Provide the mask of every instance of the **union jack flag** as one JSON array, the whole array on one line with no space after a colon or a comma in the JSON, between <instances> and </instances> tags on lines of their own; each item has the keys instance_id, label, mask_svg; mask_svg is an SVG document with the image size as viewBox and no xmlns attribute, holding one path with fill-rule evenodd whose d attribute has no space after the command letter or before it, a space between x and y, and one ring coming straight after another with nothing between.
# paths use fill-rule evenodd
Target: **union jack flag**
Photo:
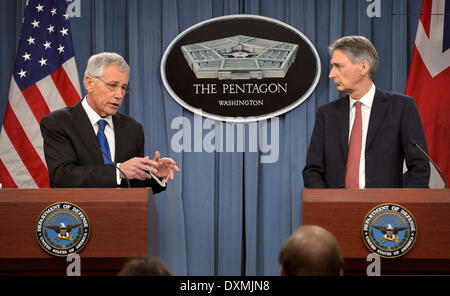
<instances>
[{"instance_id":1,"label":"union jack flag","mask_svg":"<svg viewBox=\"0 0 450 296\"><path fill-rule=\"evenodd\" d=\"M450 172L450 93L449 89L450 81L450 0L423 0L422 8L415 41L415 45L405 93L410 96L414 97L422 119L430 156L442 170L444 174L448 176ZM430 188L443 188L443 180L431 164Z\"/></svg>"}]
</instances>

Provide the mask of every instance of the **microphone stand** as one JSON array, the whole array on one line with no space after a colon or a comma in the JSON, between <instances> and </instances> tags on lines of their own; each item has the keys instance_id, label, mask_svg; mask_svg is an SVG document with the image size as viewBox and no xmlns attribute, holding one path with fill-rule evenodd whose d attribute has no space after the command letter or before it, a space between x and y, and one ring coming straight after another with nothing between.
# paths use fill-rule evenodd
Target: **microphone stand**
<instances>
[{"instance_id":1,"label":"microphone stand","mask_svg":"<svg viewBox=\"0 0 450 296\"><path fill-rule=\"evenodd\" d=\"M414 140L410 140L409 143L413 146L420 150L433 165L439 173L440 174L445 186L444 188L447 189L447 181L445 176L443 172L433 161L428 155Z\"/></svg>"},{"instance_id":2,"label":"microphone stand","mask_svg":"<svg viewBox=\"0 0 450 296\"><path fill-rule=\"evenodd\" d=\"M98 150L113 164L115 168L119 170L119 171L125 178L127 182L128 188L131 188L130 182L128 177L119 167L104 151L102 151L98 145L98 143L95 143L94 145L96 148Z\"/></svg>"}]
</instances>

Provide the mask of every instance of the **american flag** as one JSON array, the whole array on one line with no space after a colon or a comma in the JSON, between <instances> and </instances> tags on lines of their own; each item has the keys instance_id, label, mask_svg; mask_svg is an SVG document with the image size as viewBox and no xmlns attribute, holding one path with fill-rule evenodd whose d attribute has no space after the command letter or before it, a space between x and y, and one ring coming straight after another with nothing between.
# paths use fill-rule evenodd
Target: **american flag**
<instances>
[{"instance_id":1,"label":"american flag","mask_svg":"<svg viewBox=\"0 0 450 296\"><path fill-rule=\"evenodd\" d=\"M49 179L43 151L43 140L40 132L39 123L44 116L57 109L74 104L81 99L81 90L75 60L67 5L65 0L29 0L26 4L18 50L10 86L8 103L0 135L0 184L5 188L42 188L49 187Z\"/></svg>"}]
</instances>

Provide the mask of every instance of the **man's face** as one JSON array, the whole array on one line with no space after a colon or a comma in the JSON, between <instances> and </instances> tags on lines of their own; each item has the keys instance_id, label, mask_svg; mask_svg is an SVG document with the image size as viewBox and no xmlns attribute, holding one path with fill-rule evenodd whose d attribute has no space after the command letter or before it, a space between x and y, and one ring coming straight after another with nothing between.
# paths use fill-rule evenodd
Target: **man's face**
<instances>
[{"instance_id":1,"label":"man's face","mask_svg":"<svg viewBox=\"0 0 450 296\"><path fill-rule=\"evenodd\" d=\"M335 50L332 57L331 62L331 70L329 76L329 78L333 80L336 87L338 91L351 95L359 88L362 80L367 71L368 70L364 69L367 65L363 62L359 64L353 64L347 56L340 50Z\"/></svg>"},{"instance_id":2,"label":"man's face","mask_svg":"<svg viewBox=\"0 0 450 296\"><path fill-rule=\"evenodd\" d=\"M108 65L104 70L104 75L96 79L95 77L87 76L84 82L87 93L87 101L93 110L102 117L110 115L115 115L120 107L125 95L123 89L127 88L129 78L127 74L121 71L114 65Z\"/></svg>"}]
</instances>

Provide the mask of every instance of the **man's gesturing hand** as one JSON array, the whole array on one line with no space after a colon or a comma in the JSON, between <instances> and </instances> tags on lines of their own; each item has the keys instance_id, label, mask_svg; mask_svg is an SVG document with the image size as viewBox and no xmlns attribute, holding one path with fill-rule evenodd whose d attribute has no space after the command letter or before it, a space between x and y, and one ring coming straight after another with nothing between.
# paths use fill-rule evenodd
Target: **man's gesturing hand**
<instances>
[{"instance_id":1,"label":"man's gesturing hand","mask_svg":"<svg viewBox=\"0 0 450 296\"><path fill-rule=\"evenodd\" d=\"M147 172L149 171L156 175L158 171L155 167L158 165L155 161L151 160L147 157L141 158L143 157L135 157L127 161L120 164L120 169L127 175L129 179L136 179L141 180L150 179L151 175ZM121 178L126 178L122 175L121 173Z\"/></svg>"},{"instance_id":2,"label":"man's gesturing hand","mask_svg":"<svg viewBox=\"0 0 450 296\"><path fill-rule=\"evenodd\" d=\"M180 170L177 166L175 161L173 159L165 157L166 158L160 158L160 154L158 150L157 152L156 150L154 158L155 159L151 160L157 164L153 167L158 171L155 173L152 171L158 178L165 178L165 183L169 180L173 180L174 176L174 171L180 172Z\"/></svg>"}]
</instances>

